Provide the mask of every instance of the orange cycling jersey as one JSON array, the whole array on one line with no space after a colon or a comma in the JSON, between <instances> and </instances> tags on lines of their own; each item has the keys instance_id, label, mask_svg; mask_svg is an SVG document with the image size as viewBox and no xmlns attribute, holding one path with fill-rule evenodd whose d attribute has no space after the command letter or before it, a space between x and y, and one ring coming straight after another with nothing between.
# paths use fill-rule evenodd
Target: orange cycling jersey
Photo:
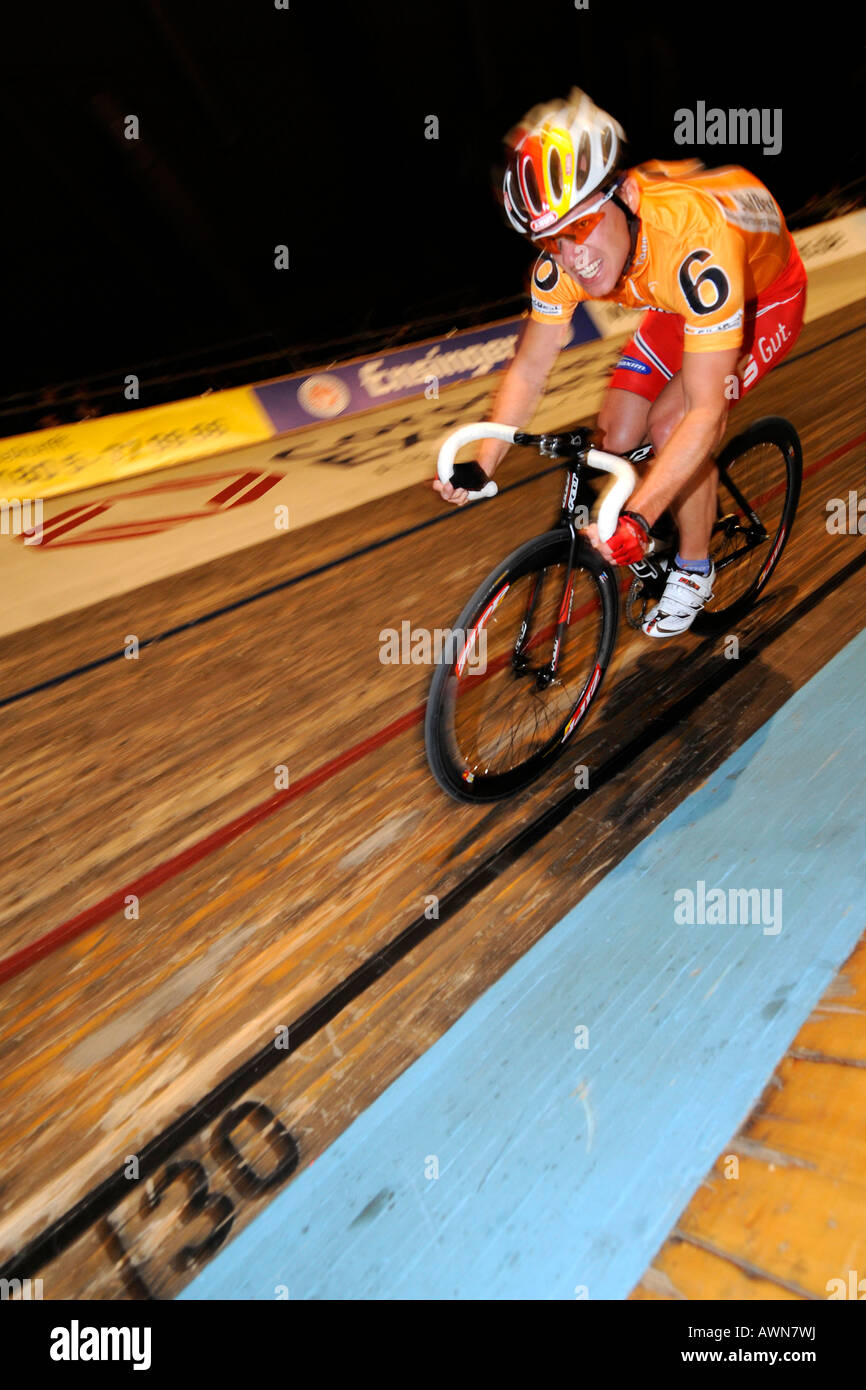
<instances>
[{"instance_id":1,"label":"orange cycling jersey","mask_svg":"<svg viewBox=\"0 0 866 1390\"><path fill-rule=\"evenodd\" d=\"M744 313L782 273L795 247L778 205L763 184L745 169L731 166L708 171L696 160L667 163L652 161L628 172L639 188L639 231L633 262L614 290L600 298L634 308L657 309L683 317L684 352L714 351L739 347L743 341ZM545 253L534 265L531 284L532 318L544 323L568 322L578 302L593 297Z\"/></svg>"}]
</instances>

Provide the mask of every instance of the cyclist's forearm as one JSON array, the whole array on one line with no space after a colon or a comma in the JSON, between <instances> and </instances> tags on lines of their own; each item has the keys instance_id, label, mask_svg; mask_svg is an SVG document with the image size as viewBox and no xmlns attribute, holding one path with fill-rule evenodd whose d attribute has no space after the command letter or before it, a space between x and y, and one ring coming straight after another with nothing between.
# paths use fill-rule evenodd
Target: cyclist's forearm
<instances>
[{"instance_id":1,"label":"cyclist's forearm","mask_svg":"<svg viewBox=\"0 0 866 1390\"><path fill-rule=\"evenodd\" d=\"M547 379L524 373L511 367L505 374L490 411L489 418L495 422L514 426L521 429L526 428L531 421L544 390ZM506 442L488 439L481 442L478 451L478 462L488 473L492 473L510 447Z\"/></svg>"}]
</instances>

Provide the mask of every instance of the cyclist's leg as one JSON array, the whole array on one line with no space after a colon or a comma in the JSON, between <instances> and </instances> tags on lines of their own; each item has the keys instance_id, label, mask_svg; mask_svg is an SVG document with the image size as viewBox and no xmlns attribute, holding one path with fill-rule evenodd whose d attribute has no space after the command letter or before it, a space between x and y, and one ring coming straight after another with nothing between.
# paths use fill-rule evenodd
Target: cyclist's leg
<instances>
[{"instance_id":1,"label":"cyclist's leg","mask_svg":"<svg viewBox=\"0 0 866 1390\"><path fill-rule=\"evenodd\" d=\"M783 275L761 295L746 317L743 348L745 355L739 366L740 393L731 400L731 405L766 375L792 348L802 328L806 293L806 272L795 250ZM718 470L711 458L687 489L675 501L672 508L680 536L680 555L683 560L698 560L706 558L716 512ZM648 417L648 431L657 455L685 413L678 372L655 400ZM670 362L674 361L673 348L665 341L672 338L672 324L658 324L658 350Z\"/></svg>"},{"instance_id":2,"label":"cyclist's leg","mask_svg":"<svg viewBox=\"0 0 866 1390\"><path fill-rule=\"evenodd\" d=\"M615 454L623 454L648 441L647 425L650 403L646 398L630 390L609 385L598 419L598 427L603 436L602 447Z\"/></svg>"},{"instance_id":3,"label":"cyclist's leg","mask_svg":"<svg viewBox=\"0 0 866 1390\"><path fill-rule=\"evenodd\" d=\"M662 316L652 310L643 316L639 329L625 345L612 375L598 420L598 426L603 434L603 447L615 453L625 453L649 441L647 422L650 408L672 376L671 372L649 345L652 325Z\"/></svg>"},{"instance_id":4,"label":"cyclist's leg","mask_svg":"<svg viewBox=\"0 0 866 1390\"><path fill-rule=\"evenodd\" d=\"M709 553L709 544L716 513L716 501L718 486L718 472L713 459L709 458L690 484L677 497L671 507L679 535L679 554L682 560L698 562L706 559ZM679 370L667 384L649 411L648 430L655 453L659 453L686 413Z\"/></svg>"},{"instance_id":5,"label":"cyclist's leg","mask_svg":"<svg viewBox=\"0 0 866 1390\"><path fill-rule=\"evenodd\" d=\"M731 405L766 375L792 348L802 328L806 293L806 272L795 248L783 274L759 296L757 302L749 307L744 324L743 358L739 366L740 391L731 401ZM714 463L710 459L686 491L678 497L672 507L679 531L681 557L686 560L698 560L706 557L715 514L718 476ZM653 355L669 368L680 368L682 360L682 320L674 316L655 315L643 321L638 339L643 338L648 357ZM647 424L650 439L657 455L683 417L684 403L677 370L655 399L649 413Z\"/></svg>"},{"instance_id":6,"label":"cyclist's leg","mask_svg":"<svg viewBox=\"0 0 866 1390\"><path fill-rule=\"evenodd\" d=\"M645 315L624 356L629 356L633 370L640 370L642 387L651 398L646 424L648 438L658 456L685 414L685 404L681 381L683 345L683 318L677 315L651 311ZM679 554L684 561L706 560L709 550L709 541L716 512L717 472L713 460L707 460L703 469L670 507L679 531ZM615 380L621 375L618 367Z\"/></svg>"}]
</instances>

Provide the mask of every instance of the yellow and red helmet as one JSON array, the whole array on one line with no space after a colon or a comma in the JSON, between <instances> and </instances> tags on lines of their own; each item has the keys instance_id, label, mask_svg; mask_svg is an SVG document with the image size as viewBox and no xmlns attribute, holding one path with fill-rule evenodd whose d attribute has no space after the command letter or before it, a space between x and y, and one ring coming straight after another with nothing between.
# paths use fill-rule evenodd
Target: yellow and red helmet
<instances>
[{"instance_id":1,"label":"yellow and red helmet","mask_svg":"<svg viewBox=\"0 0 866 1390\"><path fill-rule=\"evenodd\" d=\"M506 137L508 155L503 184L503 201L511 224L520 232L536 241L558 233L576 218L575 207L612 186L620 160L625 135L619 123L597 107L587 95L575 87L566 101L536 106Z\"/></svg>"}]
</instances>

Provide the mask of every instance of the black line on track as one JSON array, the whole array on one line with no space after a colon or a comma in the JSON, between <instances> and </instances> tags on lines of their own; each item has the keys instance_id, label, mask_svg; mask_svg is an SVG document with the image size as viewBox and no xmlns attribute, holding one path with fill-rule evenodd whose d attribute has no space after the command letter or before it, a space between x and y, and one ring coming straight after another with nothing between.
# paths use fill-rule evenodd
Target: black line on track
<instances>
[{"instance_id":1,"label":"black line on track","mask_svg":"<svg viewBox=\"0 0 866 1390\"><path fill-rule=\"evenodd\" d=\"M208 623L329 571L433 526L452 520L461 512L466 513L465 508L449 511L375 541L278 583L234 601L146 639L139 644L139 651L144 650L162 641ZM51 689L122 658L124 652L123 648L0 699L0 709L43 691ZM862 324L781 362L773 370L778 371L866 329L866 324ZM506 494L560 470L562 465L558 464L500 488L500 494ZM470 508L481 504L471 503Z\"/></svg>"},{"instance_id":2,"label":"black line on track","mask_svg":"<svg viewBox=\"0 0 866 1390\"><path fill-rule=\"evenodd\" d=\"M142 651L164 640L198 627L318 576L360 557L367 555L428 528L453 519L456 513L453 509L358 548L266 588L255 592L141 641L138 649ZM56 687L72 679L123 658L124 647L1 699L0 709L40 692ZM556 464L499 489L501 494L516 490L562 469L563 464ZM469 503L470 509L482 503Z\"/></svg>"},{"instance_id":3,"label":"black line on track","mask_svg":"<svg viewBox=\"0 0 866 1390\"><path fill-rule=\"evenodd\" d=\"M722 670L714 669L662 713L650 719L639 734L609 758L594 775L592 788L571 791L477 866L461 883L440 898L438 919L417 918L400 932L394 940L372 956L289 1027L290 1048L277 1050L271 1041L144 1147L138 1156L140 1179L148 1177L173 1153L201 1131L259 1079L267 1075L325 1027L369 987L459 911L548 834L576 808L623 772L662 737L750 664L769 645L866 566L866 550L775 621L737 662L724 662ZM110 1175L0 1268L0 1279L33 1277L44 1265L68 1249L75 1241L130 1194L129 1183L122 1168Z\"/></svg>"}]
</instances>

